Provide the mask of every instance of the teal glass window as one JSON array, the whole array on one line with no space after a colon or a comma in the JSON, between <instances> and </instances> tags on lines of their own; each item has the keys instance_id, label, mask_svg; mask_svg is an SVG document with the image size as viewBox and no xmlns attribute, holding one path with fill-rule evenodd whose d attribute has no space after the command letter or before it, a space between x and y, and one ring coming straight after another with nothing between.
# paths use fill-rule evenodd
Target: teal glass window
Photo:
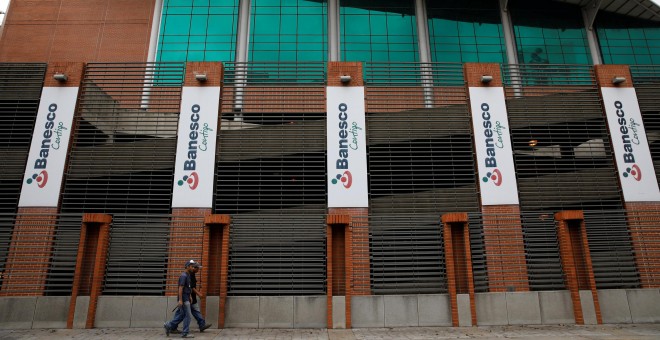
<instances>
[{"instance_id":1,"label":"teal glass window","mask_svg":"<svg viewBox=\"0 0 660 340\"><path fill-rule=\"evenodd\" d=\"M550 1L509 0L509 8L513 24L519 62L521 64L591 64L592 62L580 7L573 5Z\"/></svg>"},{"instance_id":2,"label":"teal glass window","mask_svg":"<svg viewBox=\"0 0 660 340\"><path fill-rule=\"evenodd\" d=\"M601 12L597 15L595 25L604 64L654 65L660 64L660 23L604 12Z\"/></svg>"},{"instance_id":3,"label":"teal glass window","mask_svg":"<svg viewBox=\"0 0 660 340\"><path fill-rule=\"evenodd\" d=\"M341 60L346 61L377 62L414 62L419 60L414 2L410 0L404 1L375 1L353 0L340 0L340 42Z\"/></svg>"},{"instance_id":4,"label":"teal glass window","mask_svg":"<svg viewBox=\"0 0 660 340\"><path fill-rule=\"evenodd\" d=\"M164 0L161 21L158 49L156 60L165 62L178 61L218 61L225 62L234 60L235 56L239 0Z\"/></svg>"},{"instance_id":5,"label":"teal glass window","mask_svg":"<svg viewBox=\"0 0 660 340\"><path fill-rule=\"evenodd\" d=\"M506 59L506 49L499 11L498 2L490 0L450 0L448 1L427 1L427 11L430 45L432 61L437 62L483 62L503 63Z\"/></svg>"},{"instance_id":6,"label":"teal glass window","mask_svg":"<svg viewBox=\"0 0 660 340\"><path fill-rule=\"evenodd\" d=\"M252 0L250 30L249 61L270 62L294 62L327 61L327 7L324 1L288 0Z\"/></svg>"}]
</instances>

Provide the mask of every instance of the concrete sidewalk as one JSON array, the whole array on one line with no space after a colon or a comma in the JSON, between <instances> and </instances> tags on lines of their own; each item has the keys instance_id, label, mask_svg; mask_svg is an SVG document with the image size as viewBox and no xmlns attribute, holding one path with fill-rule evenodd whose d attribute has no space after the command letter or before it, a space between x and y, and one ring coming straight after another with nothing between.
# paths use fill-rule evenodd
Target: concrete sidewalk
<instances>
[{"instance_id":1,"label":"concrete sidewalk","mask_svg":"<svg viewBox=\"0 0 660 340\"><path fill-rule=\"evenodd\" d=\"M366 339L498 339L506 338L523 339L660 339L660 324L620 324L616 325L579 326L571 325L535 326L501 326L456 328L448 327L379 328L370 328L343 330L311 329L210 329L203 333L193 332L195 339L253 339L257 340L282 339L300 340L305 339L341 340ZM167 339L163 329L143 328L105 328L87 330L47 329L23 330L0 330L0 339L88 339L109 340L132 339ZM169 339L178 339L178 335L172 334Z\"/></svg>"}]
</instances>

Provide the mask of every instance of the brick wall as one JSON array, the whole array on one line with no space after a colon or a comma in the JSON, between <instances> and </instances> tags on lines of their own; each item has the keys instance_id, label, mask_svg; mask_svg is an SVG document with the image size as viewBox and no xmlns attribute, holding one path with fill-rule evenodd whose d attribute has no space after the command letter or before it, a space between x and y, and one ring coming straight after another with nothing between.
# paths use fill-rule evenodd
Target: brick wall
<instances>
[{"instance_id":1,"label":"brick wall","mask_svg":"<svg viewBox=\"0 0 660 340\"><path fill-rule=\"evenodd\" d=\"M660 202L628 202L624 204L627 211L627 217L635 256L635 260L639 274L642 288L660 288Z\"/></svg>"},{"instance_id":2,"label":"brick wall","mask_svg":"<svg viewBox=\"0 0 660 340\"><path fill-rule=\"evenodd\" d=\"M452 319L452 325L456 327L460 326L458 309L457 294L469 294L470 298L470 303L471 319L472 325L477 325L476 307L471 255L469 233L468 218L467 213L447 213L442 216L443 232L448 289Z\"/></svg>"},{"instance_id":3,"label":"brick wall","mask_svg":"<svg viewBox=\"0 0 660 340\"><path fill-rule=\"evenodd\" d=\"M211 209L205 208L172 208L172 219L170 225L170 237L168 249L168 258L166 282L166 296L177 296L178 292L177 287L178 278L185 269L184 266L186 262L192 259L196 261L201 262L203 244L204 220L205 216L211 215ZM206 269L203 262L199 274L199 280L206 276Z\"/></svg>"},{"instance_id":4,"label":"brick wall","mask_svg":"<svg viewBox=\"0 0 660 340\"><path fill-rule=\"evenodd\" d=\"M4 35L0 41L0 62L98 61L103 62L135 62L146 61L148 53L155 0L52 0L46 1L12 0L5 23Z\"/></svg>"}]
</instances>

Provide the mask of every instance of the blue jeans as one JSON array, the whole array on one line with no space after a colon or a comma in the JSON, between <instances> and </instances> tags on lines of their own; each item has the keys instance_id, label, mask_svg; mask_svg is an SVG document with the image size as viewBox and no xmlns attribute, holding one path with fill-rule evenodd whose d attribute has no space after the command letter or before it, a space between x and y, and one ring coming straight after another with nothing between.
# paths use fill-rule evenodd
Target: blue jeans
<instances>
[{"instance_id":1,"label":"blue jeans","mask_svg":"<svg viewBox=\"0 0 660 340\"><path fill-rule=\"evenodd\" d=\"M205 320L202 315L200 310L200 306L199 301L198 302L192 305L191 308L192 315L197 322L200 329L202 329L205 325Z\"/></svg>"},{"instance_id":2,"label":"blue jeans","mask_svg":"<svg viewBox=\"0 0 660 340\"><path fill-rule=\"evenodd\" d=\"M183 306L177 309L174 316L172 320L166 323L166 327L170 330L174 330L179 326L177 325L183 321L183 326L182 335L187 335L189 332L189 328L192 317L191 306L190 301L184 301Z\"/></svg>"}]
</instances>

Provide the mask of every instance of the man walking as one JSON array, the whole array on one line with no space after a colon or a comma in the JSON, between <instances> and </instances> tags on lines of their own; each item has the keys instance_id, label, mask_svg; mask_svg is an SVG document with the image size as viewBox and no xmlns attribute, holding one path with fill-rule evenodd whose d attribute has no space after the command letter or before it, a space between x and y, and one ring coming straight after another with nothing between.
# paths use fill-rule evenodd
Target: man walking
<instances>
[{"instance_id":1,"label":"man walking","mask_svg":"<svg viewBox=\"0 0 660 340\"><path fill-rule=\"evenodd\" d=\"M194 336L189 333L189 327L192 316L191 307L191 294L192 292L190 276L193 272L195 266L200 266L196 262L191 261L186 263L184 272L180 276L178 280L177 307L176 313L171 321L165 323L164 326L167 336L170 335L171 330L176 329L179 323L183 320L183 327L181 338L193 338Z\"/></svg>"},{"instance_id":2,"label":"man walking","mask_svg":"<svg viewBox=\"0 0 660 340\"><path fill-rule=\"evenodd\" d=\"M193 260L189 260L188 266L192 266L193 270L189 275L190 279L190 286L192 291L191 298L191 312L197 323L201 332L211 327L213 324L207 324L201 313L199 303L197 297L201 298L204 296L201 292L197 287L197 283L196 274L200 271L201 266ZM178 333L178 330L175 328L171 328L169 333Z\"/></svg>"}]
</instances>

